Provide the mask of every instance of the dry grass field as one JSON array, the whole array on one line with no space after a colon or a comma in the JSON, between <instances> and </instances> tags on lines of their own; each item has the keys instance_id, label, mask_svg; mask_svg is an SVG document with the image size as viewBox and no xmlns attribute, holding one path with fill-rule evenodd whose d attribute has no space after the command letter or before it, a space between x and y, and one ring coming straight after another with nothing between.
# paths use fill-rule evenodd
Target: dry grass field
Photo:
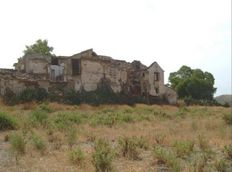
<instances>
[{"instance_id":1,"label":"dry grass field","mask_svg":"<svg viewBox=\"0 0 232 172\"><path fill-rule=\"evenodd\" d=\"M11 171L46 172L99 171L140 172L167 171L172 171L176 172L181 171L192 172L215 171L232 171L232 123L231 125L232 114L230 108L197 106L187 106L149 105L138 104L134 106L120 105L104 105L95 107L87 105L73 106L54 103L45 103L41 104L33 103L22 104L14 106L7 106L0 102L0 171L6 172Z\"/></svg>"}]
</instances>

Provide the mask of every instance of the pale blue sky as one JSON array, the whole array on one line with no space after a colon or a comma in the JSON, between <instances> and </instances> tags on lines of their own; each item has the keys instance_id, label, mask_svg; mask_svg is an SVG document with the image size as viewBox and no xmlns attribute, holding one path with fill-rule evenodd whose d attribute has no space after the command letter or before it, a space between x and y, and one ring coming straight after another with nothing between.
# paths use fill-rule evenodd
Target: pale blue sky
<instances>
[{"instance_id":1,"label":"pale blue sky","mask_svg":"<svg viewBox=\"0 0 232 172\"><path fill-rule=\"evenodd\" d=\"M1 50L0 61L1 59L0 68L11 68L16 59L21 56L25 46L32 44L38 39L47 39L50 45L54 47L54 53L57 55L71 55L86 49L93 48L99 54L108 55L114 58L126 60L126 61L139 60L146 65L150 65L153 61L157 61L165 71L165 80L167 83L169 73L177 70L183 65L187 65L193 68L199 68L205 71L211 72L215 78L216 86L218 89L216 95L225 94L231 94L231 0L19 0L2 0L0 3L0 44Z\"/></svg>"}]
</instances>

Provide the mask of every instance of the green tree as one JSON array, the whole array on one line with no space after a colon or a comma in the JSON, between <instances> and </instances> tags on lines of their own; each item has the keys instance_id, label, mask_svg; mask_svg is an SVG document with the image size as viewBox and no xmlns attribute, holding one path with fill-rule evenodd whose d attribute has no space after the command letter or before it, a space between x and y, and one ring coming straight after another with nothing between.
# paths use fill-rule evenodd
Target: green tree
<instances>
[{"instance_id":1,"label":"green tree","mask_svg":"<svg viewBox=\"0 0 232 172\"><path fill-rule=\"evenodd\" d=\"M28 46L25 47L27 48L23 51L25 55L28 54L37 53L45 55L52 55L53 47L48 46L48 41L46 40L42 40L40 39L36 41L37 42L32 45Z\"/></svg>"},{"instance_id":2,"label":"green tree","mask_svg":"<svg viewBox=\"0 0 232 172\"><path fill-rule=\"evenodd\" d=\"M181 98L190 97L194 99L201 100L212 100L213 98L213 94L215 93L216 89L215 87L214 89L214 78L212 74L208 72L203 72L202 70L198 69L191 69L191 68L187 66L183 66L176 72L171 73L169 77L169 81L171 85L172 88L177 91L178 96Z\"/></svg>"}]
</instances>

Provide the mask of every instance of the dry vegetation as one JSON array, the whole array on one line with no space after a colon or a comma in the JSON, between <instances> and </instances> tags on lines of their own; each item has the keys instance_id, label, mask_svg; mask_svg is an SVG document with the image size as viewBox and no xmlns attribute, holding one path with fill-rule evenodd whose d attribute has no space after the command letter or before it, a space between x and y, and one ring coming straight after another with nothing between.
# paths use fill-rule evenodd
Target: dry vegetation
<instances>
[{"instance_id":1,"label":"dry vegetation","mask_svg":"<svg viewBox=\"0 0 232 172\"><path fill-rule=\"evenodd\" d=\"M187 171L191 172L212 171L232 171L231 163L232 157L232 139L231 108L215 107L194 106L186 107L149 105L138 104L132 107L125 105L104 105L96 107L87 105L73 106L54 103L44 103L42 104L30 103L13 106L6 106L0 103L0 171L113 171L123 171L127 172L136 171Z\"/></svg>"}]
</instances>

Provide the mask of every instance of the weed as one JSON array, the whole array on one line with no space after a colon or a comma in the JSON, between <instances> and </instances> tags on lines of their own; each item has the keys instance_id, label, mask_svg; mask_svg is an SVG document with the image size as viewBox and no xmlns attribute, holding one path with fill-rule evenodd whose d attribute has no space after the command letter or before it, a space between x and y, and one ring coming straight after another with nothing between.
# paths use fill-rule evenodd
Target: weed
<instances>
[{"instance_id":1,"label":"weed","mask_svg":"<svg viewBox=\"0 0 232 172\"><path fill-rule=\"evenodd\" d=\"M130 137L126 137L119 139L118 143L120 147L123 157L126 157L133 160L138 160L139 158L139 153L137 148L138 146L137 140L133 137L129 138Z\"/></svg>"},{"instance_id":2,"label":"weed","mask_svg":"<svg viewBox=\"0 0 232 172\"><path fill-rule=\"evenodd\" d=\"M223 159L219 160L217 160L214 164L215 167L218 172L227 172L228 165L226 161Z\"/></svg>"},{"instance_id":3,"label":"weed","mask_svg":"<svg viewBox=\"0 0 232 172\"><path fill-rule=\"evenodd\" d=\"M176 172L180 172L181 170L180 162L177 158L175 154L171 151L160 146L156 146L155 145L153 154L155 159L157 159L157 163L160 164L166 165L166 166L171 168L171 171Z\"/></svg>"},{"instance_id":4,"label":"weed","mask_svg":"<svg viewBox=\"0 0 232 172\"><path fill-rule=\"evenodd\" d=\"M10 116L4 112L0 112L0 131L3 130L9 130L16 129L16 124L17 126L16 119Z\"/></svg>"},{"instance_id":5,"label":"weed","mask_svg":"<svg viewBox=\"0 0 232 172\"><path fill-rule=\"evenodd\" d=\"M69 154L69 158L72 163L75 164L76 164L80 166L82 165L85 158L85 156L83 152L80 148L76 148L72 150L71 150Z\"/></svg>"},{"instance_id":6,"label":"weed","mask_svg":"<svg viewBox=\"0 0 232 172\"><path fill-rule=\"evenodd\" d=\"M229 125L232 125L232 112L224 114L223 118L225 122Z\"/></svg>"},{"instance_id":7,"label":"weed","mask_svg":"<svg viewBox=\"0 0 232 172\"><path fill-rule=\"evenodd\" d=\"M207 157L203 154L202 154L196 158L193 163L194 171L195 172L195 171L198 172L205 172L205 169L207 165Z\"/></svg>"},{"instance_id":8,"label":"weed","mask_svg":"<svg viewBox=\"0 0 232 172\"><path fill-rule=\"evenodd\" d=\"M77 139L77 131L75 127L70 127L67 132L67 139L69 147L72 148L72 146L76 143Z\"/></svg>"},{"instance_id":9,"label":"weed","mask_svg":"<svg viewBox=\"0 0 232 172\"><path fill-rule=\"evenodd\" d=\"M61 113L59 114L55 117L54 122L55 126L59 129L67 129L67 125L68 126L75 124L81 124L86 117L84 114L80 114L68 113Z\"/></svg>"},{"instance_id":10,"label":"weed","mask_svg":"<svg viewBox=\"0 0 232 172\"><path fill-rule=\"evenodd\" d=\"M114 158L114 154L110 145L106 140L100 139L95 143L95 152L92 156L93 159L92 162L96 169L96 172L108 172L113 170L112 162Z\"/></svg>"},{"instance_id":11,"label":"weed","mask_svg":"<svg viewBox=\"0 0 232 172\"><path fill-rule=\"evenodd\" d=\"M42 110L37 110L33 111L30 115L29 113L29 118L33 126L37 126L38 124L44 126L46 126L47 122L48 116L47 112L46 112Z\"/></svg>"},{"instance_id":12,"label":"weed","mask_svg":"<svg viewBox=\"0 0 232 172\"><path fill-rule=\"evenodd\" d=\"M40 110L44 111L48 113L54 112L52 111L54 110L47 105L48 104L42 103L44 104L40 104L39 109Z\"/></svg>"},{"instance_id":13,"label":"weed","mask_svg":"<svg viewBox=\"0 0 232 172\"><path fill-rule=\"evenodd\" d=\"M231 144L229 145L228 145L224 147L224 151L228 159L232 160L232 144Z\"/></svg>"},{"instance_id":14,"label":"weed","mask_svg":"<svg viewBox=\"0 0 232 172\"><path fill-rule=\"evenodd\" d=\"M181 106L177 112L176 111L176 116L182 118L186 116L187 112L189 112L187 108L185 106Z\"/></svg>"},{"instance_id":15,"label":"weed","mask_svg":"<svg viewBox=\"0 0 232 172\"><path fill-rule=\"evenodd\" d=\"M198 138L199 146L201 150L206 152L210 150L210 146L208 141L204 136L200 134L199 136L198 134Z\"/></svg>"},{"instance_id":16,"label":"weed","mask_svg":"<svg viewBox=\"0 0 232 172\"><path fill-rule=\"evenodd\" d=\"M156 143L161 145L164 144L164 143L166 136L165 134L157 134L156 133L155 138Z\"/></svg>"},{"instance_id":17,"label":"weed","mask_svg":"<svg viewBox=\"0 0 232 172\"><path fill-rule=\"evenodd\" d=\"M46 147L44 140L39 136L33 133L33 134L31 138L32 142L34 146L37 150L43 151L47 148Z\"/></svg>"},{"instance_id":18,"label":"weed","mask_svg":"<svg viewBox=\"0 0 232 172\"><path fill-rule=\"evenodd\" d=\"M183 158L190 155L193 150L194 146L194 142L190 141L175 141L173 145L176 153L178 157L179 157Z\"/></svg>"},{"instance_id":19,"label":"weed","mask_svg":"<svg viewBox=\"0 0 232 172\"><path fill-rule=\"evenodd\" d=\"M15 155L16 161L17 163L18 161L18 156L21 155L25 154L25 152L26 142L22 135L17 133L14 133L10 135L10 139L9 139L10 141L12 153Z\"/></svg>"},{"instance_id":20,"label":"weed","mask_svg":"<svg viewBox=\"0 0 232 172\"><path fill-rule=\"evenodd\" d=\"M140 149L148 150L149 147L149 143L148 142L145 138L141 136L142 137L136 137L135 140L136 138L136 143L137 147L142 148Z\"/></svg>"}]
</instances>

